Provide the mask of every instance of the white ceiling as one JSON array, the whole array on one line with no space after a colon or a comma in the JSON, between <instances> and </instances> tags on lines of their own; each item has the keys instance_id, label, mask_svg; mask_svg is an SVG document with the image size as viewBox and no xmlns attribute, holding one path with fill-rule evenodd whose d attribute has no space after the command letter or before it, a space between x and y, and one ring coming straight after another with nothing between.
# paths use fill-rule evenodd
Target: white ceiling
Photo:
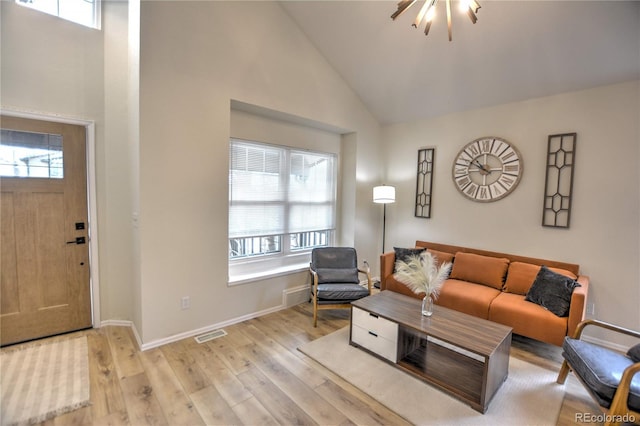
<instances>
[{"instance_id":1,"label":"white ceiling","mask_svg":"<svg viewBox=\"0 0 640 426\"><path fill-rule=\"evenodd\" d=\"M457 11L457 1L453 1L453 42L448 42L444 0L438 3L438 11L428 36L411 24L423 2L419 0L395 22L389 18L396 9L396 1L282 1L282 6L353 89L382 124L411 121L461 111L631 80L640 79L640 1L511 1L481 0L477 23L473 25L467 16Z\"/></svg>"}]
</instances>

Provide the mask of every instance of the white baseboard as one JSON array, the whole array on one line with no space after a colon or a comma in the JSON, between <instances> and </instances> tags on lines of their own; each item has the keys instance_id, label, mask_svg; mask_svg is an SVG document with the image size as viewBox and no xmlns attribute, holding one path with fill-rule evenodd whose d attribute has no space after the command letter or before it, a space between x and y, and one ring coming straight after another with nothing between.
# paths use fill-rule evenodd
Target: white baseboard
<instances>
[{"instance_id":1,"label":"white baseboard","mask_svg":"<svg viewBox=\"0 0 640 426\"><path fill-rule=\"evenodd\" d=\"M141 351L144 351L187 338L192 337L214 330L239 323L245 321L279 311L286 308L281 305L272 308L248 314L228 320L200 328L173 335L165 338L154 340L150 342L142 344L140 347Z\"/></svg>"},{"instance_id":2,"label":"white baseboard","mask_svg":"<svg viewBox=\"0 0 640 426\"><path fill-rule=\"evenodd\" d=\"M124 326L131 327L141 352L187 338L192 337L221 328L279 311L299 304L308 302L309 298L309 285L300 286L283 290L282 300L282 304L274 307L248 314L228 320L196 329L180 333L160 339L157 339L147 343L143 343L133 321L124 320L108 320L100 322L100 326Z\"/></svg>"}]
</instances>

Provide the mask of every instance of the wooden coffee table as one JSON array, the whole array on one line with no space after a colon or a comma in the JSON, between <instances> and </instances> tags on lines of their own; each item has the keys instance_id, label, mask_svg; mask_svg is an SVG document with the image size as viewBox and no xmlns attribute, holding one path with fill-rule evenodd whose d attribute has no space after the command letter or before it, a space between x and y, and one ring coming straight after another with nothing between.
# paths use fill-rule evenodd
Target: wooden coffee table
<instances>
[{"instance_id":1,"label":"wooden coffee table","mask_svg":"<svg viewBox=\"0 0 640 426\"><path fill-rule=\"evenodd\" d=\"M512 328L436 305L432 317L426 317L421 314L421 301L392 291L383 291L377 294L352 302L350 343L445 391L466 403L476 410L484 413L492 399L508 375L509 356L512 333Z\"/></svg>"}]
</instances>

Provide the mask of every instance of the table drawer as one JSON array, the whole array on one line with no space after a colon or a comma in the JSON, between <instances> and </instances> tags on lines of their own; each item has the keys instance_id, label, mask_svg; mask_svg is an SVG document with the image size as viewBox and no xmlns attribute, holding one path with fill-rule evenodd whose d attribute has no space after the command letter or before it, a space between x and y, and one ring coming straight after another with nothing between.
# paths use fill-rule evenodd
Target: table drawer
<instances>
[{"instance_id":1,"label":"table drawer","mask_svg":"<svg viewBox=\"0 0 640 426\"><path fill-rule=\"evenodd\" d=\"M369 312L356 307L352 307L352 323L363 329L374 333L389 340L397 341L398 328L398 324L394 322L370 313Z\"/></svg>"},{"instance_id":2,"label":"table drawer","mask_svg":"<svg viewBox=\"0 0 640 426\"><path fill-rule=\"evenodd\" d=\"M378 335L371 331L360 327L352 323L351 332L351 336L352 342L375 353L380 356L389 360L394 363L397 362L397 333L396 338L391 340Z\"/></svg>"}]
</instances>

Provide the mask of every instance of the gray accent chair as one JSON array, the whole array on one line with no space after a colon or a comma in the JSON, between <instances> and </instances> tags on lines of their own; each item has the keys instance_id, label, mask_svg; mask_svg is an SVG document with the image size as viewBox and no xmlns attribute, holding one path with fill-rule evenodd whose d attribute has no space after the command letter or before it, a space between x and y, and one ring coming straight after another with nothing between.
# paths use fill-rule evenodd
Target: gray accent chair
<instances>
[{"instance_id":1,"label":"gray accent chair","mask_svg":"<svg viewBox=\"0 0 640 426\"><path fill-rule=\"evenodd\" d=\"M563 344L563 354L564 360L556 382L563 385L570 370L576 376L605 414L605 425L616 425L626 421L634 422L640 422L640 362L631 358L630 353L624 354L599 345L581 340L582 331L588 326L594 326L618 333L640 338L640 332L621 327L601 321L590 319L579 323L573 337L566 337Z\"/></svg>"},{"instance_id":2,"label":"gray accent chair","mask_svg":"<svg viewBox=\"0 0 640 426\"><path fill-rule=\"evenodd\" d=\"M312 249L310 268L311 278L311 300L313 304L313 326L317 327L318 310L326 309L349 308L351 302L367 296L371 294L372 284L371 278L368 270L358 268L356 249L348 247L324 247ZM360 285L359 273L366 275L367 287Z\"/></svg>"}]
</instances>

